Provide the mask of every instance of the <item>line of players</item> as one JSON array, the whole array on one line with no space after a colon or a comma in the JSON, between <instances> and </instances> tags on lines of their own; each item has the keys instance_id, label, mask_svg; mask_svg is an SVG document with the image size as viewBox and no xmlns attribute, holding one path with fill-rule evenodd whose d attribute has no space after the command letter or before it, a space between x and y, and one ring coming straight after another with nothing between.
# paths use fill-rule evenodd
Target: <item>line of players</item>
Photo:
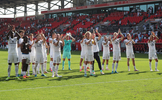
<instances>
[{"instance_id":1,"label":"line of players","mask_svg":"<svg viewBox=\"0 0 162 100\"><path fill-rule=\"evenodd\" d=\"M85 78L87 75L86 70L87 72L88 64L89 62L90 66L90 76L95 76L94 68L95 67L91 65L94 65L95 52L98 48L98 45L97 41L99 41L101 37L101 36L96 29L98 36L97 40L95 36L95 32L93 29L93 33L89 32L89 31L85 33L84 37L83 38L80 43L81 43L81 52L80 67L80 71L82 71L82 69L84 69L85 75L84 73ZM108 66L108 62L110 58L110 53L109 44L112 44L113 46L113 55L112 72L110 73L118 73L117 70L119 61L121 58L120 41L122 41L124 38L123 34L121 32L119 28L118 33L114 32L112 40L110 36L108 39L105 35L104 37L104 41L102 41L103 51L103 56L102 69L99 67L100 69L101 74L105 74L103 73L104 67L104 63L106 59L106 70L109 70ZM155 71L160 71L157 69L158 61L158 57L157 57L155 44L158 40L159 39L155 34L153 31L152 34L149 39L148 41L149 53L148 52L149 57L149 61L150 71L153 71L151 65L152 59L155 59ZM136 69L135 62L135 57L133 49L133 44L135 44L135 43L132 39L130 34L127 34L127 39L124 40L124 42L126 46L126 51L127 61L128 71L130 71L130 67L129 62L131 58L133 63L134 69L134 71L139 71ZM100 59L96 59L98 63L98 67L99 65L100 66ZM84 59L83 67L84 68L81 68L83 59ZM114 65L115 67L115 72L114 69ZM120 38L118 37L121 36ZM94 47L96 47L97 45L97 48ZM116 62L116 67L115 65ZM98 53L97 55L99 55Z\"/></svg>"},{"instance_id":2,"label":"line of players","mask_svg":"<svg viewBox=\"0 0 162 100\"><path fill-rule=\"evenodd\" d=\"M41 68L41 76L47 76L43 73L47 73L47 65L46 67L47 59L47 55L49 51L49 48L46 42L46 40L43 33L37 34L35 42L33 39L33 34L29 34L30 41L27 36L23 36L24 32L22 29L19 33L15 30L14 26L8 34L7 35L9 49L8 47L8 76L5 80L10 80L10 76L11 66L13 62L15 65L16 78L20 80L18 73L19 63L22 62L22 68L21 74L23 78L27 78L29 76L30 64L32 64L33 76L34 74L36 78L37 76L37 71L39 74L39 65ZM84 59L84 63L83 63L85 74L84 76L87 76L86 70L87 71L88 64L90 64L90 74L91 76L95 76L94 67L94 58L97 61L101 74L104 74L103 69L104 71L104 63L106 59L106 70L110 70L108 68L108 62L110 58L110 55L109 44L113 44L113 58L112 69L112 73L117 73L118 63L121 57L120 44L120 40L121 42L124 38L119 28L118 33L114 32L114 36L111 40L111 37L107 38L108 37L104 36L104 41L102 42L103 48L103 57L102 68L99 55L99 51L98 42L101 38L101 34L96 30L96 32L98 36L98 38L97 38L94 30L92 35L91 32L87 31L84 36L84 37L81 42L81 46L82 48L81 53L80 70L81 72L81 67L83 59ZM62 77L58 75L58 71L59 63L61 63L61 46L64 46L63 53L62 71L63 69L64 71L64 63L67 56L68 60L69 70L71 70L70 65L71 65L70 61L71 55L71 42L75 41L75 39L69 34L68 34L63 37L58 34L53 33L51 38L49 39L50 45L50 57L51 59L50 64L50 68L52 72L52 77L56 76L57 77ZM152 72L151 63L152 59L155 58L156 62L155 67L155 71L158 71L157 67L158 63L158 60L156 52L155 45L156 41L158 41L158 37L156 37L153 31L148 42L149 50L149 61L150 69ZM127 61L128 69L130 72L129 63L130 58L132 58L133 63L135 72L136 71L138 71L135 66L135 58L133 50L133 46L134 42L131 37L130 34L127 34L127 39L125 40L124 41L126 45L126 49ZM121 38L118 38L119 34L121 35ZM25 75L28 70L28 76ZM71 36L72 40L69 40ZM114 69L114 65L115 67L115 72ZM156 38L156 40L153 39ZM47 52L46 50L47 47ZM116 67L115 65L116 62Z\"/></svg>"},{"instance_id":3,"label":"line of players","mask_svg":"<svg viewBox=\"0 0 162 100\"><path fill-rule=\"evenodd\" d=\"M49 48L46 42L46 40L43 33L42 32L36 35L36 40L33 40L33 34L31 34L30 33L29 38L26 36L24 36L24 31L22 30L21 29L19 33L16 31L14 26L12 26L10 31L9 31L7 35L8 45L8 77L5 79L9 81L10 77L11 66L13 62L15 65L16 78L19 79L18 69L19 67L19 63L22 62L21 72L21 76L23 76L23 78L28 78L28 76L30 76L29 70L30 72L30 64L32 64L32 66L33 76L34 74L36 78L37 77L37 73L39 73L39 65L41 68L41 76L47 76L43 73L47 73L47 65L46 67L47 60L47 56L49 53ZM49 39L50 43L50 59L51 57L50 68L52 73L52 77L56 76L57 77L62 77L58 75L58 71L59 63L61 63L61 46L64 46L63 59L63 70L64 68L64 62L67 56L68 60L69 70L71 70L70 66L71 50L71 42L75 41L75 39L70 35L72 34L68 34L63 37L62 35L53 33L52 36L53 37ZM70 41L70 36L73 39L71 40ZM26 77L27 72L28 70L28 74ZM47 52L46 50L47 48Z\"/></svg>"}]
</instances>

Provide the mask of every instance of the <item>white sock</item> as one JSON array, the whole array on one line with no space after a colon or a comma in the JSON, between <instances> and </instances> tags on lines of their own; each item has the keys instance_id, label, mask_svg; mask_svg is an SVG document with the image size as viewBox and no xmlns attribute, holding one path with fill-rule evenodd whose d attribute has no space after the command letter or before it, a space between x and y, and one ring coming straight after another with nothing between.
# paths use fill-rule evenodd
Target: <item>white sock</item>
<instances>
[{"instance_id":1,"label":"white sock","mask_svg":"<svg viewBox=\"0 0 162 100\"><path fill-rule=\"evenodd\" d=\"M26 72L24 71L22 71L23 76L27 75L26 74Z\"/></svg>"},{"instance_id":2,"label":"white sock","mask_svg":"<svg viewBox=\"0 0 162 100\"><path fill-rule=\"evenodd\" d=\"M58 72L58 69L59 65L56 65L55 73L57 76Z\"/></svg>"},{"instance_id":3,"label":"white sock","mask_svg":"<svg viewBox=\"0 0 162 100\"><path fill-rule=\"evenodd\" d=\"M34 75L35 73L35 65L32 64L32 69Z\"/></svg>"},{"instance_id":4,"label":"white sock","mask_svg":"<svg viewBox=\"0 0 162 100\"><path fill-rule=\"evenodd\" d=\"M114 71L114 63L112 63L112 71Z\"/></svg>"},{"instance_id":5,"label":"white sock","mask_svg":"<svg viewBox=\"0 0 162 100\"><path fill-rule=\"evenodd\" d=\"M11 65L8 65L8 77L10 77Z\"/></svg>"},{"instance_id":6,"label":"white sock","mask_svg":"<svg viewBox=\"0 0 162 100\"><path fill-rule=\"evenodd\" d=\"M41 73L44 74L43 68L43 64L40 64L41 68Z\"/></svg>"},{"instance_id":7,"label":"white sock","mask_svg":"<svg viewBox=\"0 0 162 100\"><path fill-rule=\"evenodd\" d=\"M44 66L44 71L47 71L47 66L45 62L44 64L43 68Z\"/></svg>"},{"instance_id":8,"label":"white sock","mask_svg":"<svg viewBox=\"0 0 162 100\"><path fill-rule=\"evenodd\" d=\"M84 73L87 74L86 71L87 71L87 67L86 66L88 65L84 66Z\"/></svg>"},{"instance_id":9,"label":"white sock","mask_svg":"<svg viewBox=\"0 0 162 100\"><path fill-rule=\"evenodd\" d=\"M50 61L50 67L52 70L53 66L53 61Z\"/></svg>"},{"instance_id":10,"label":"white sock","mask_svg":"<svg viewBox=\"0 0 162 100\"><path fill-rule=\"evenodd\" d=\"M106 68L108 69L108 64L106 64Z\"/></svg>"},{"instance_id":11,"label":"white sock","mask_svg":"<svg viewBox=\"0 0 162 100\"><path fill-rule=\"evenodd\" d=\"M136 70L136 67L134 65L134 70Z\"/></svg>"},{"instance_id":12,"label":"white sock","mask_svg":"<svg viewBox=\"0 0 162 100\"><path fill-rule=\"evenodd\" d=\"M37 68L38 73L40 73L40 63L39 65L38 63Z\"/></svg>"},{"instance_id":13,"label":"white sock","mask_svg":"<svg viewBox=\"0 0 162 100\"><path fill-rule=\"evenodd\" d=\"M16 64L15 67L16 77L18 77L18 64Z\"/></svg>"},{"instance_id":14,"label":"white sock","mask_svg":"<svg viewBox=\"0 0 162 100\"><path fill-rule=\"evenodd\" d=\"M54 75L55 70L55 66L53 64L52 71L52 75Z\"/></svg>"},{"instance_id":15,"label":"white sock","mask_svg":"<svg viewBox=\"0 0 162 100\"><path fill-rule=\"evenodd\" d=\"M104 64L102 64L102 69L104 69Z\"/></svg>"},{"instance_id":16,"label":"white sock","mask_svg":"<svg viewBox=\"0 0 162 100\"><path fill-rule=\"evenodd\" d=\"M130 69L129 65L128 68L129 69Z\"/></svg>"},{"instance_id":17,"label":"white sock","mask_svg":"<svg viewBox=\"0 0 162 100\"><path fill-rule=\"evenodd\" d=\"M94 73L92 71L92 64L90 64L90 74Z\"/></svg>"},{"instance_id":18,"label":"white sock","mask_svg":"<svg viewBox=\"0 0 162 100\"><path fill-rule=\"evenodd\" d=\"M30 65L28 65L28 74L30 74Z\"/></svg>"},{"instance_id":19,"label":"white sock","mask_svg":"<svg viewBox=\"0 0 162 100\"><path fill-rule=\"evenodd\" d=\"M81 70L81 65L80 68Z\"/></svg>"},{"instance_id":20,"label":"white sock","mask_svg":"<svg viewBox=\"0 0 162 100\"><path fill-rule=\"evenodd\" d=\"M118 63L116 63L116 66L115 71L117 71L118 65Z\"/></svg>"},{"instance_id":21,"label":"white sock","mask_svg":"<svg viewBox=\"0 0 162 100\"><path fill-rule=\"evenodd\" d=\"M151 66L151 62L149 62L150 70L152 69Z\"/></svg>"},{"instance_id":22,"label":"white sock","mask_svg":"<svg viewBox=\"0 0 162 100\"><path fill-rule=\"evenodd\" d=\"M86 66L84 62L83 65L84 68Z\"/></svg>"},{"instance_id":23,"label":"white sock","mask_svg":"<svg viewBox=\"0 0 162 100\"><path fill-rule=\"evenodd\" d=\"M36 76L37 74L38 67L37 69L38 66L38 63L36 63L34 68L35 74Z\"/></svg>"},{"instance_id":24,"label":"white sock","mask_svg":"<svg viewBox=\"0 0 162 100\"><path fill-rule=\"evenodd\" d=\"M158 63L159 62L155 62L155 69L157 69Z\"/></svg>"}]
</instances>

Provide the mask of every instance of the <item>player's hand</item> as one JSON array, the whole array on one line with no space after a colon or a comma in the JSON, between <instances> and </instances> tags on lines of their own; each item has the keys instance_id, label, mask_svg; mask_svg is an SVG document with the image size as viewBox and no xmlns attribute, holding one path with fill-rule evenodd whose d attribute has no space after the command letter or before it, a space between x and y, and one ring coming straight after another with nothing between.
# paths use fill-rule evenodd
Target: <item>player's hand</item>
<instances>
[{"instance_id":1,"label":"player's hand","mask_svg":"<svg viewBox=\"0 0 162 100\"><path fill-rule=\"evenodd\" d=\"M62 33L60 37L63 38L63 34Z\"/></svg>"},{"instance_id":2,"label":"player's hand","mask_svg":"<svg viewBox=\"0 0 162 100\"><path fill-rule=\"evenodd\" d=\"M111 40L111 36L109 36L110 41Z\"/></svg>"},{"instance_id":3,"label":"player's hand","mask_svg":"<svg viewBox=\"0 0 162 100\"><path fill-rule=\"evenodd\" d=\"M119 27L118 33L120 33L120 29Z\"/></svg>"},{"instance_id":4,"label":"player's hand","mask_svg":"<svg viewBox=\"0 0 162 100\"><path fill-rule=\"evenodd\" d=\"M154 37L155 35L155 33L153 31L151 32Z\"/></svg>"},{"instance_id":5,"label":"player's hand","mask_svg":"<svg viewBox=\"0 0 162 100\"><path fill-rule=\"evenodd\" d=\"M47 52L47 55L49 55L49 52Z\"/></svg>"},{"instance_id":6,"label":"player's hand","mask_svg":"<svg viewBox=\"0 0 162 100\"><path fill-rule=\"evenodd\" d=\"M97 29L96 28L96 33L99 33Z\"/></svg>"}]
</instances>

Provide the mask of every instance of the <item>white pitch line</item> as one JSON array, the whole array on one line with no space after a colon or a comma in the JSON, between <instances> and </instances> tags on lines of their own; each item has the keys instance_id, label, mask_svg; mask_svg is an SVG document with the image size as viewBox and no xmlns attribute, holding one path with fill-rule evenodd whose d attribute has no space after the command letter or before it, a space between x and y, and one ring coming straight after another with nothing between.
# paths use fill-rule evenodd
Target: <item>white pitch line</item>
<instances>
[{"instance_id":1,"label":"white pitch line","mask_svg":"<svg viewBox=\"0 0 162 100\"><path fill-rule=\"evenodd\" d=\"M85 85L98 84L109 83L113 83L124 82L137 81L148 80L161 79L162 79L162 77L158 77L160 78L150 78L142 79L128 80L114 81L102 82L88 83L77 84L65 85L54 86L42 87L28 88L14 89L4 90L0 90L0 92L14 91L25 90L30 90L37 89L48 88L61 87L74 86Z\"/></svg>"}]
</instances>

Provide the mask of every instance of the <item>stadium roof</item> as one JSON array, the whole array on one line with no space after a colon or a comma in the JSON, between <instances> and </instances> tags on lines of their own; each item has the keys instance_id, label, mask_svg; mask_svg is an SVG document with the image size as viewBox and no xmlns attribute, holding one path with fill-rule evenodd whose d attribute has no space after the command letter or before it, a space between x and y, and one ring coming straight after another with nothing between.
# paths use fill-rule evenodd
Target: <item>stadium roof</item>
<instances>
[{"instance_id":1,"label":"stadium roof","mask_svg":"<svg viewBox=\"0 0 162 100\"><path fill-rule=\"evenodd\" d=\"M0 7L3 8L14 8L16 6L24 6L26 4L35 4L36 2L41 3L42 2L53 1L51 0L0 0ZM56 0L56 1L57 1L58 0Z\"/></svg>"}]
</instances>

